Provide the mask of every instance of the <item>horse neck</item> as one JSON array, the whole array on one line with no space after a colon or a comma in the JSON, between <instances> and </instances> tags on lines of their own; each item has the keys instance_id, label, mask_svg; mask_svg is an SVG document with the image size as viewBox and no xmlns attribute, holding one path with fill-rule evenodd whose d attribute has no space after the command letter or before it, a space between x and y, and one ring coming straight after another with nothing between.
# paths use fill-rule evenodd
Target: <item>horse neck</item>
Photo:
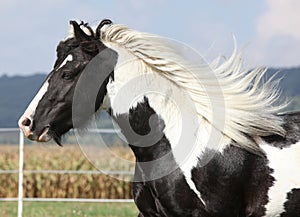
<instances>
[{"instance_id":1,"label":"horse neck","mask_svg":"<svg viewBox=\"0 0 300 217\"><path fill-rule=\"evenodd\" d=\"M127 52L117 47L111 48L118 53L118 62L114 71L114 80L108 83L107 88L107 93L110 100L112 110L112 114L115 118L134 153L138 161L148 161L160 158L168 153L172 153L173 162L180 167L187 178L191 176L190 170L197 165L199 158L207 147L207 143L219 144L219 141L211 141L212 136L210 136L211 128L200 119L196 109L190 101L190 98L176 85L149 68L145 68L145 64L142 64L139 59L135 58ZM220 138L220 136L213 136L213 138ZM220 147L209 147L218 149ZM168 161L163 162L168 164Z\"/></svg>"},{"instance_id":2,"label":"horse neck","mask_svg":"<svg viewBox=\"0 0 300 217\"><path fill-rule=\"evenodd\" d=\"M155 114L159 116L164 123L164 134L173 148L182 140L182 142L193 141L193 142L197 140L198 132L202 127L202 140L204 136L207 126L199 127L201 121L195 107L186 93L172 82L149 68L145 68L145 64L143 64L141 60L136 58L125 50L118 47L114 47L118 54L118 62L115 68L114 75L114 81L109 82L107 86L107 91L113 113L113 115L128 114L136 109L139 103L144 103L145 99L147 99L148 106L152 109ZM150 121L145 119L140 117L138 121L147 123ZM133 116L138 114L134 112ZM183 133L187 135L182 137Z\"/></svg>"}]
</instances>

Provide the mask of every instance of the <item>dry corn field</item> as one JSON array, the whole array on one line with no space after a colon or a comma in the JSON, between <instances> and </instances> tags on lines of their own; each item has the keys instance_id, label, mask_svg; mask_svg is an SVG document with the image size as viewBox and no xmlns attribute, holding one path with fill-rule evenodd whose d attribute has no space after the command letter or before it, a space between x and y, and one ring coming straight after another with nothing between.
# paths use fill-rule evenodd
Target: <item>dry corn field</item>
<instances>
[{"instance_id":1,"label":"dry corn field","mask_svg":"<svg viewBox=\"0 0 300 217\"><path fill-rule=\"evenodd\" d=\"M25 197L60 198L108 198L106 199L132 198L131 193L131 186L130 182L120 180L122 175L119 175L118 179L102 174L60 174L38 173L24 173L24 180L23 184ZM97 171L97 169L90 163L77 145L68 145L61 147L50 145L25 145L24 152L24 170L92 170ZM17 145L0 145L0 170L18 170L18 151L19 149ZM18 174L0 174L0 197L17 197L18 183ZM134 161L134 157L130 150L122 147L110 148L114 153L130 161ZM108 159L107 164L116 164L119 162L109 162ZM120 170L124 170L120 164ZM125 168L131 170L134 168ZM127 179L129 178L127 174Z\"/></svg>"}]
</instances>

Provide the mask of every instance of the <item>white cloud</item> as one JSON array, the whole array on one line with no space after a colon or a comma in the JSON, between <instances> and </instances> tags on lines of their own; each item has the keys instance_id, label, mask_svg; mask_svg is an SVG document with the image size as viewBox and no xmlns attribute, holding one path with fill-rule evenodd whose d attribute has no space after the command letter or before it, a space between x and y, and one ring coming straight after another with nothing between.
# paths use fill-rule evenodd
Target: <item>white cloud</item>
<instances>
[{"instance_id":1,"label":"white cloud","mask_svg":"<svg viewBox=\"0 0 300 217\"><path fill-rule=\"evenodd\" d=\"M256 37L251 46L251 52L250 56L252 60L252 65L264 65L284 67L285 66L300 66L300 12L300 0L266 0L267 10L257 19L256 32Z\"/></svg>"},{"instance_id":2,"label":"white cloud","mask_svg":"<svg viewBox=\"0 0 300 217\"><path fill-rule=\"evenodd\" d=\"M296 39L300 39L300 12L299 14L300 6L300 0L267 0L267 4L269 8L258 20L257 30L260 38L267 39L280 35L287 35L295 38Z\"/></svg>"}]
</instances>

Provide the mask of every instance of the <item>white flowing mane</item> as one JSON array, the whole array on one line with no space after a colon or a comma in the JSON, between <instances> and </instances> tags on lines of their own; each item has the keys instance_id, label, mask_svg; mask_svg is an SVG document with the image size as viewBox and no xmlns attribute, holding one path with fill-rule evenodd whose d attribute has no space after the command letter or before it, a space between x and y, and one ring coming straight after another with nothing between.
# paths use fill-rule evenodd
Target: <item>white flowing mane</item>
<instances>
[{"instance_id":1,"label":"white flowing mane","mask_svg":"<svg viewBox=\"0 0 300 217\"><path fill-rule=\"evenodd\" d=\"M278 82L269 80L263 82L263 77L267 69L265 68L259 68L249 71L242 68L243 61L241 52L237 52L236 45L232 55L229 59L225 60L220 63L221 58L218 58L206 67L192 65L188 62L171 46L161 37L154 35L133 30L123 25L114 24L106 27L102 29L101 38L103 42L114 44L125 49L143 62L145 68L149 67L154 71L167 78L189 94L195 105L199 118L211 125L225 136L236 142L234 145L256 152L260 150L253 138L260 136L265 136L274 134L283 135L285 132L282 126L282 119L275 114L286 105L275 106L274 103L279 97ZM225 116L213 114L212 106L217 106L219 111L224 111ZM219 88L221 92L215 90Z\"/></svg>"}]
</instances>

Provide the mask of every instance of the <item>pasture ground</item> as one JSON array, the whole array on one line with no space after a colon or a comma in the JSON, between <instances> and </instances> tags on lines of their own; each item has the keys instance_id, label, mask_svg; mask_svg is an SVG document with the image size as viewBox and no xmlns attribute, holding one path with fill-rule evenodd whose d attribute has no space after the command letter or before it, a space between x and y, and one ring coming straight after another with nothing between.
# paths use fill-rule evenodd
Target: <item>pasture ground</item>
<instances>
[{"instance_id":1,"label":"pasture ground","mask_svg":"<svg viewBox=\"0 0 300 217\"><path fill-rule=\"evenodd\" d=\"M135 203L84 203L66 202L62 203L58 202L24 202L23 211L23 217L74 217L72 216L81 217L134 217L138 215L138 211L134 204ZM0 217L10 217L17 216L17 202L0 202Z\"/></svg>"}]
</instances>

